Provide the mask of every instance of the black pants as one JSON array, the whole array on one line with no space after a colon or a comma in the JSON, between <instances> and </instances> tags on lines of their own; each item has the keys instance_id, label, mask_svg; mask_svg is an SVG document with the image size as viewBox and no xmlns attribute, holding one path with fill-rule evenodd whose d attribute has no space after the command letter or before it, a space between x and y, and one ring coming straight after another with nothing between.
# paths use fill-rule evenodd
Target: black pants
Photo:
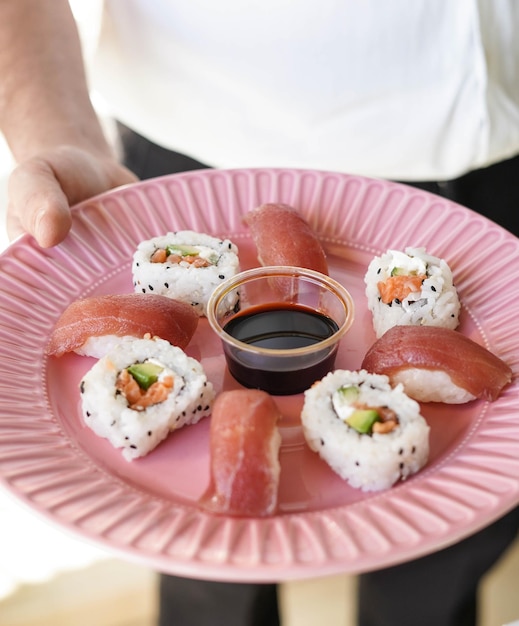
<instances>
[{"instance_id":1,"label":"black pants","mask_svg":"<svg viewBox=\"0 0 519 626\"><path fill-rule=\"evenodd\" d=\"M439 182L417 182L407 183L451 200L482 214L519 236L519 155L486 168L473 171L455 180ZM144 179L178 172L211 167L211 164L204 164L185 155L170 151L150 142L119 123L119 128L124 155L124 162L139 178Z\"/></svg>"},{"instance_id":2,"label":"black pants","mask_svg":"<svg viewBox=\"0 0 519 626\"><path fill-rule=\"evenodd\" d=\"M519 507L490 526L453 546L405 564L361 575L359 587L358 626L476 626L477 590L480 579L493 565L517 536L519 525ZM192 580L162 574L160 582L160 605L159 626L279 626L276 585L237 584ZM494 220L515 234L519 234L519 156L490 167L472 172L453 181L415 183L411 184L464 205ZM142 179L176 172L209 167L189 157L163 149L121 126L121 135L125 164Z\"/></svg>"}]
</instances>

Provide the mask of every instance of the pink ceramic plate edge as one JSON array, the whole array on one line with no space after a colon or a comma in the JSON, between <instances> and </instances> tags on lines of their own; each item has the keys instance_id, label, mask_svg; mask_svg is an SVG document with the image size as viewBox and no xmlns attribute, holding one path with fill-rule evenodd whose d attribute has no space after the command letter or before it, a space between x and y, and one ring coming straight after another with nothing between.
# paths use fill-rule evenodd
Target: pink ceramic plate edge
<instances>
[{"instance_id":1,"label":"pink ceramic plate edge","mask_svg":"<svg viewBox=\"0 0 519 626\"><path fill-rule=\"evenodd\" d=\"M519 435L518 392L519 326L513 305L519 270L519 241L502 228L462 207L406 186L344 174L303 170L259 169L251 170L204 170L146 181L110 192L76 207L73 230L65 242L52 250L40 250L29 237L20 238L0 258L0 396L0 479L11 492L34 511L78 536L162 571L186 576L222 580L278 581L344 572L355 573L395 564L444 547L491 522L519 502ZM299 208L318 233L342 275L350 267L364 268L366 259L387 249L419 244L450 262L463 303L466 330L512 366L515 380L496 402L441 410L433 419L454 434L445 450L441 433L436 435L436 450L432 462L415 477L385 492L332 498L323 506L312 505L306 510L287 508L268 519L237 519L209 515L187 498L168 498L139 477L136 467L127 470L118 460L103 463L101 454L105 448L77 425L77 388L59 387L43 348L58 316L70 302L83 295L109 289L122 271L129 272L129 260L138 241L181 227L221 235L232 233L246 236L242 216L248 210L265 201L285 202ZM357 325L369 342L370 322L357 293ZM200 435L185 431L184 439L196 443ZM157 467L164 470L162 452L157 452ZM343 487L330 479L335 494ZM463 427L456 437L456 418ZM292 477L285 479L285 489L290 488Z\"/></svg>"}]
</instances>

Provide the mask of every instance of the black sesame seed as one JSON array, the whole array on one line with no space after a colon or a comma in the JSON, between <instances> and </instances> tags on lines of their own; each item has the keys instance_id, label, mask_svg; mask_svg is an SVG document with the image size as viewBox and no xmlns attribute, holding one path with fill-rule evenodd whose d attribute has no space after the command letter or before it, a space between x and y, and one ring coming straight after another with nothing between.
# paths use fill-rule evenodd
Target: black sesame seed
<instances>
[{"instance_id":1,"label":"black sesame seed","mask_svg":"<svg viewBox=\"0 0 519 626\"><path fill-rule=\"evenodd\" d=\"M129 440L129 437L127 436L126 435L124 439L126 440Z\"/></svg>"},{"instance_id":2,"label":"black sesame seed","mask_svg":"<svg viewBox=\"0 0 519 626\"><path fill-rule=\"evenodd\" d=\"M131 443L130 448L135 449L137 449L137 446L133 444L132 445Z\"/></svg>"},{"instance_id":3,"label":"black sesame seed","mask_svg":"<svg viewBox=\"0 0 519 626\"><path fill-rule=\"evenodd\" d=\"M154 289L152 285L148 285L148 289L151 291L153 291L153 289Z\"/></svg>"},{"instance_id":4,"label":"black sesame seed","mask_svg":"<svg viewBox=\"0 0 519 626\"><path fill-rule=\"evenodd\" d=\"M148 431L147 434L148 436L152 436L152 431Z\"/></svg>"},{"instance_id":5,"label":"black sesame seed","mask_svg":"<svg viewBox=\"0 0 519 626\"><path fill-rule=\"evenodd\" d=\"M411 452L413 455L416 451L416 446L413 446Z\"/></svg>"},{"instance_id":6,"label":"black sesame seed","mask_svg":"<svg viewBox=\"0 0 519 626\"><path fill-rule=\"evenodd\" d=\"M80 384L80 393L84 393L85 388L85 384L83 380L82 380Z\"/></svg>"},{"instance_id":7,"label":"black sesame seed","mask_svg":"<svg viewBox=\"0 0 519 626\"><path fill-rule=\"evenodd\" d=\"M113 420L111 423L111 425L112 427L116 425L116 420Z\"/></svg>"},{"instance_id":8,"label":"black sesame seed","mask_svg":"<svg viewBox=\"0 0 519 626\"><path fill-rule=\"evenodd\" d=\"M146 293L146 290L147 289L143 288L141 289L142 293Z\"/></svg>"},{"instance_id":9,"label":"black sesame seed","mask_svg":"<svg viewBox=\"0 0 519 626\"><path fill-rule=\"evenodd\" d=\"M169 288L169 284L166 282L165 281L164 285L167 290Z\"/></svg>"},{"instance_id":10,"label":"black sesame seed","mask_svg":"<svg viewBox=\"0 0 519 626\"><path fill-rule=\"evenodd\" d=\"M378 268L377 273L378 274L382 273L381 272L381 268Z\"/></svg>"},{"instance_id":11,"label":"black sesame seed","mask_svg":"<svg viewBox=\"0 0 519 626\"><path fill-rule=\"evenodd\" d=\"M324 446L325 444L324 440L321 438L320 441L321 446Z\"/></svg>"},{"instance_id":12,"label":"black sesame seed","mask_svg":"<svg viewBox=\"0 0 519 626\"><path fill-rule=\"evenodd\" d=\"M197 411L202 411L202 407L203 409L202 405L198 405L197 407Z\"/></svg>"},{"instance_id":13,"label":"black sesame seed","mask_svg":"<svg viewBox=\"0 0 519 626\"><path fill-rule=\"evenodd\" d=\"M401 300L397 298L395 298L394 301L395 304L401 304Z\"/></svg>"},{"instance_id":14,"label":"black sesame seed","mask_svg":"<svg viewBox=\"0 0 519 626\"><path fill-rule=\"evenodd\" d=\"M221 274L219 275L219 279L223 280L225 277L225 275Z\"/></svg>"},{"instance_id":15,"label":"black sesame seed","mask_svg":"<svg viewBox=\"0 0 519 626\"><path fill-rule=\"evenodd\" d=\"M355 461L355 465L358 466L360 466L360 462L359 461Z\"/></svg>"},{"instance_id":16,"label":"black sesame seed","mask_svg":"<svg viewBox=\"0 0 519 626\"><path fill-rule=\"evenodd\" d=\"M402 455L404 451L403 448L400 448L399 451L399 455Z\"/></svg>"},{"instance_id":17,"label":"black sesame seed","mask_svg":"<svg viewBox=\"0 0 519 626\"><path fill-rule=\"evenodd\" d=\"M404 467L404 463L400 463L399 465L399 469L402 470Z\"/></svg>"},{"instance_id":18,"label":"black sesame seed","mask_svg":"<svg viewBox=\"0 0 519 626\"><path fill-rule=\"evenodd\" d=\"M86 417L90 417L91 415L92 414L88 411L86 411Z\"/></svg>"},{"instance_id":19,"label":"black sesame seed","mask_svg":"<svg viewBox=\"0 0 519 626\"><path fill-rule=\"evenodd\" d=\"M204 407L204 411L210 410L208 409L210 408L209 405L207 405Z\"/></svg>"},{"instance_id":20,"label":"black sesame seed","mask_svg":"<svg viewBox=\"0 0 519 626\"><path fill-rule=\"evenodd\" d=\"M437 291L435 287L432 285L431 284L431 289L434 293L435 292Z\"/></svg>"}]
</instances>

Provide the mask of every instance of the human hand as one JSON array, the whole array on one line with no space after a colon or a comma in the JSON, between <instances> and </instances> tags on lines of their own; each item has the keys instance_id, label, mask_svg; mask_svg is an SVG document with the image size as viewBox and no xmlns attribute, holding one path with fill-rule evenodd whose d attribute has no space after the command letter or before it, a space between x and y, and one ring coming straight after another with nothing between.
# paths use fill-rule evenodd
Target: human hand
<instances>
[{"instance_id":1,"label":"human hand","mask_svg":"<svg viewBox=\"0 0 519 626\"><path fill-rule=\"evenodd\" d=\"M114 158L110 156L95 153L72 146L60 146L48 150L19 164L13 171L8 182L7 232L11 240L24 232L32 234L41 247L51 247L61 242L67 234L71 226L70 206L115 187L136 181L137 177Z\"/></svg>"}]
</instances>

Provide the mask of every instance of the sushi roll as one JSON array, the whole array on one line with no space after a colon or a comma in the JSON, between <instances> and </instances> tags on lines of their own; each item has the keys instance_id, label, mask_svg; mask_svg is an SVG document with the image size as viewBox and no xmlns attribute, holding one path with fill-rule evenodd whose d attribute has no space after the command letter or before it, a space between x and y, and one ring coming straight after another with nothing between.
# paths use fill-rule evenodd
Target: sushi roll
<instances>
[{"instance_id":1,"label":"sushi roll","mask_svg":"<svg viewBox=\"0 0 519 626\"><path fill-rule=\"evenodd\" d=\"M115 448L122 448L123 457L129 461L146 455L158 445L172 431L189 424L194 424L210 413L214 397L213 386L207 379L200 363L185 354L183 350L159 338L123 342L102 358L86 373L80 384L82 411L85 424L99 436L108 439Z\"/></svg>"},{"instance_id":2,"label":"sushi roll","mask_svg":"<svg viewBox=\"0 0 519 626\"><path fill-rule=\"evenodd\" d=\"M214 288L224 280L236 274L239 269L238 247L228 239L219 239L206 234L185 230L160 236L141 242L134 253L132 267L134 292L160 294L190 304L200 317L205 315L207 302Z\"/></svg>"},{"instance_id":3,"label":"sushi roll","mask_svg":"<svg viewBox=\"0 0 519 626\"><path fill-rule=\"evenodd\" d=\"M373 326L378 339L390 328L397 325L426 325L455 329L459 323L460 302L454 285L452 271L444 260L428 254L424 248L407 247L405 251L391 250L372 260L365 275L366 293L369 308L373 317Z\"/></svg>"},{"instance_id":4,"label":"sushi roll","mask_svg":"<svg viewBox=\"0 0 519 626\"><path fill-rule=\"evenodd\" d=\"M355 371L337 370L326 376L305 392L304 403L301 416L304 436L310 448L317 453L333 470L353 487L366 491L377 491L389 488L400 479L405 479L420 470L427 461L429 453L429 426L421 415L419 404L404 393L401 385L392 388L386 376L371 374L363 370Z\"/></svg>"}]
</instances>

